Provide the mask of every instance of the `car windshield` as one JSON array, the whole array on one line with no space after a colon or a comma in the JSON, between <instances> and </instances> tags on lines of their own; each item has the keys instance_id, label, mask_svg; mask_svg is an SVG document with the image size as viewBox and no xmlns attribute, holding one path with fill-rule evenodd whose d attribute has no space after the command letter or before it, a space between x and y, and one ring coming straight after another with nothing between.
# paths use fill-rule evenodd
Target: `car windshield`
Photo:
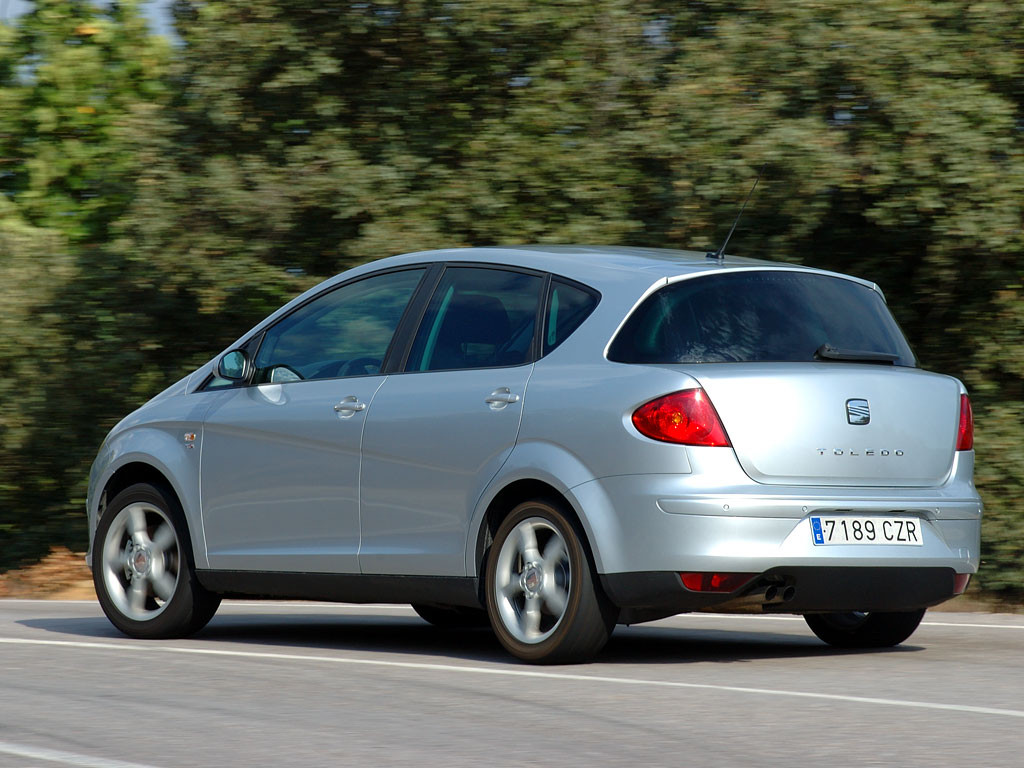
<instances>
[{"instance_id":1,"label":"car windshield","mask_svg":"<svg viewBox=\"0 0 1024 768\"><path fill-rule=\"evenodd\" d=\"M639 363L768 362L843 361L882 362L911 367L915 365L914 355L879 293L860 283L832 276L784 270L730 272L681 280L655 292L631 315L613 341L607 357L616 362Z\"/></svg>"}]
</instances>

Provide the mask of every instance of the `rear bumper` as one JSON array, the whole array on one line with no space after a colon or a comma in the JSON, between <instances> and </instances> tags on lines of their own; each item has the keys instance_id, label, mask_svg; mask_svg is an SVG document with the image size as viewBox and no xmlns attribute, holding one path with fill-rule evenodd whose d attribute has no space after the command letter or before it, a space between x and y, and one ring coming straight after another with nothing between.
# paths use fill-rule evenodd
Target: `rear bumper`
<instances>
[{"instance_id":1,"label":"rear bumper","mask_svg":"<svg viewBox=\"0 0 1024 768\"><path fill-rule=\"evenodd\" d=\"M938 489L828 488L766 487L748 482L725 487L709 487L706 477L664 474L615 476L592 481L572 488L595 558L599 574L695 571L761 573L777 567L832 568L944 568L963 574L978 571L982 504L972 486L961 483ZM861 545L815 546L809 519L815 515L901 516L919 520L923 536L923 546Z\"/></svg>"},{"instance_id":2,"label":"rear bumper","mask_svg":"<svg viewBox=\"0 0 1024 768\"><path fill-rule=\"evenodd\" d=\"M908 567L785 566L769 569L735 592L727 594L692 592L684 587L677 572L639 572L603 574L599 578L606 594L621 609L620 622L627 623L646 621L678 613L706 610L799 613L852 611L876 611L887 612L916 610L938 604L955 596L955 569L946 567Z\"/></svg>"}]
</instances>

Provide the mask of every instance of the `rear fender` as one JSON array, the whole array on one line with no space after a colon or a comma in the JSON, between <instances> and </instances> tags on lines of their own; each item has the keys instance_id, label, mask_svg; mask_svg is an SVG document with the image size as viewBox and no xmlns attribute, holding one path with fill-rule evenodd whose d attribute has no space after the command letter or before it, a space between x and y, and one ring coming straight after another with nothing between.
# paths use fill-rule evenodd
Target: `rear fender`
<instances>
[{"instance_id":1,"label":"rear fender","mask_svg":"<svg viewBox=\"0 0 1024 768\"><path fill-rule=\"evenodd\" d=\"M495 477L482 494L474 512L469 530L473 535L467 536L466 566L469 576L479 575L478 548L488 508L501 491L520 480L539 481L552 487L572 508L580 522L591 549L598 572L603 572L602 551L606 542L613 543L618 536L620 523L609 499L598 483L589 483L595 476L577 456L554 444L536 441L528 441L516 445L499 475ZM579 498L575 490L580 487L585 489L585 498Z\"/></svg>"}]
</instances>

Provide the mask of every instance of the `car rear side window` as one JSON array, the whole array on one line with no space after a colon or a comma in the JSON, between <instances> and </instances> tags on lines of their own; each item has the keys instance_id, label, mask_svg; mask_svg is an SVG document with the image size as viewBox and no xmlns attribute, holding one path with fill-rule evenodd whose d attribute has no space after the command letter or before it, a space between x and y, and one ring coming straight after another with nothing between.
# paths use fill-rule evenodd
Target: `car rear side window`
<instances>
[{"instance_id":1,"label":"car rear side window","mask_svg":"<svg viewBox=\"0 0 1024 768\"><path fill-rule=\"evenodd\" d=\"M784 270L731 272L680 280L653 293L631 315L612 342L608 356L613 361L632 363L793 362L813 361L823 344L839 349L894 355L896 365L915 366L914 355L880 295L869 287L853 281L831 276Z\"/></svg>"},{"instance_id":2,"label":"car rear side window","mask_svg":"<svg viewBox=\"0 0 1024 768\"><path fill-rule=\"evenodd\" d=\"M556 279L551 282L548 306L543 333L543 351L545 355L563 342L590 314L597 305L598 298L594 293Z\"/></svg>"},{"instance_id":3,"label":"car rear side window","mask_svg":"<svg viewBox=\"0 0 1024 768\"><path fill-rule=\"evenodd\" d=\"M543 280L538 275L495 269L464 267L451 267L446 270L434 292L414 341L406 367L407 371L447 370L518 365L530 361L538 308Z\"/></svg>"}]
</instances>

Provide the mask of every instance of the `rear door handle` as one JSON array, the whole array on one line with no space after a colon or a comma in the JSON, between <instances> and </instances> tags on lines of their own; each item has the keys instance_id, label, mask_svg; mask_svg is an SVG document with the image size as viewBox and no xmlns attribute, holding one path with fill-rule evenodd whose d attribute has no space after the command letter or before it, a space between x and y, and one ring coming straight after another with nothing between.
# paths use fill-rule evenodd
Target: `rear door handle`
<instances>
[{"instance_id":1,"label":"rear door handle","mask_svg":"<svg viewBox=\"0 0 1024 768\"><path fill-rule=\"evenodd\" d=\"M492 409L497 410L505 407L510 404L517 403L520 399L520 395L511 393L510 387L503 387L495 390L484 400Z\"/></svg>"},{"instance_id":2,"label":"rear door handle","mask_svg":"<svg viewBox=\"0 0 1024 768\"><path fill-rule=\"evenodd\" d=\"M342 418L350 418L354 413L362 411L366 409L366 403L359 401L356 396L349 396L333 406L334 411Z\"/></svg>"}]
</instances>

